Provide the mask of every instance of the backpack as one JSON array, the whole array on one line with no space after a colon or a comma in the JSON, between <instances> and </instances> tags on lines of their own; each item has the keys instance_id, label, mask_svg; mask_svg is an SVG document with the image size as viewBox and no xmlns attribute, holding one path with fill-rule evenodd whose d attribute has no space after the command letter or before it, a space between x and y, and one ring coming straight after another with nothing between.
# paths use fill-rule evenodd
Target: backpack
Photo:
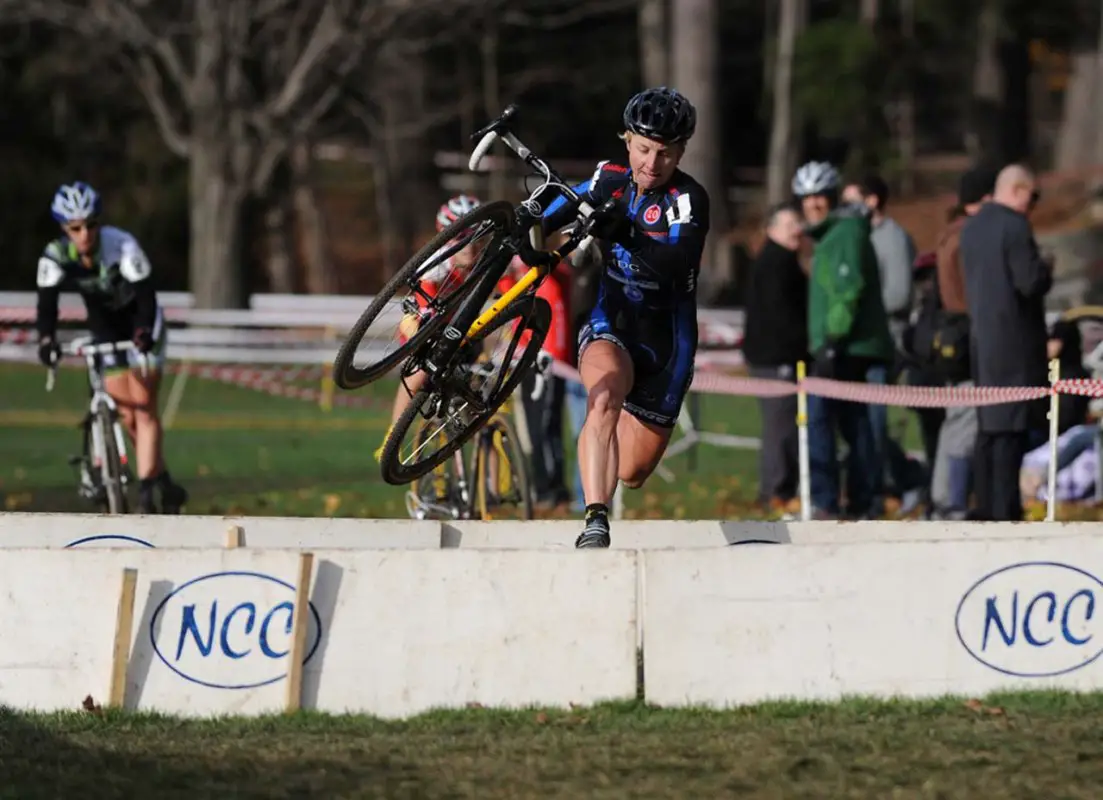
<instances>
[{"instance_id":1,"label":"backpack","mask_svg":"<svg viewBox=\"0 0 1103 800\"><path fill-rule=\"evenodd\" d=\"M937 272L932 277L931 287L921 301L917 317L909 332L910 352L920 364L930 368L948 382L959 383L970 379L970 322L968 314L946 311L941 302Z\"/></svg>"}]
</instances>

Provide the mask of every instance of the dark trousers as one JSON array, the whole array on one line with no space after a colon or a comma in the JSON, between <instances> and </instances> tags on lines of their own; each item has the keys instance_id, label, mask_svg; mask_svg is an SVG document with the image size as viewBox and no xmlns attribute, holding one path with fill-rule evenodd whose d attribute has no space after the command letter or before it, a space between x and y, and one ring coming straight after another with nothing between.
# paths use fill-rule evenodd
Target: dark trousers
<instances>
[{"instance_id":1,"label":"dark trousers","mask_svg":"<svg viewBox=\"0 0 1103 800\"><path fill-rule=\"evenodd\" d=\"M1027 432L990 432L978 431L974 452L975 510L971 516L979 520L992 521L1022 521L1023 511L1019 477L1022 460L1029 448L1030 438Z\"/></svg>"},{"instance_id":2,"label":"dark trousers","mask_svg":"<svg viewBox=\"0 0 1103 800\"><path fill-rule=\"evenodd\" d=\"M797 495L799 480L797 412L798 408L797 395L772 398L759 398L761 421L761 447L759 453L759 502L768 503L773 497L788 501ZM789 366L750 366L749 371L751 377L769 379L794 380L794 369Z\"/></svg>"},{"instance_id":3,"label":"dark trousers","mask_svg":"<svg viewBox=\"0 0 1103 800\"><path fill-rule=\"evenodd\" d=\"M549 374L545 376L545 386L539 399L533 401L531 394L534 383L534 375L528 375L522 382L522 400L532 448L532 491L537 502L562 503L570 498L565 482L563 431L563 412L565 396L565 387L563 379Z\"/></svg>"}]
</instances>

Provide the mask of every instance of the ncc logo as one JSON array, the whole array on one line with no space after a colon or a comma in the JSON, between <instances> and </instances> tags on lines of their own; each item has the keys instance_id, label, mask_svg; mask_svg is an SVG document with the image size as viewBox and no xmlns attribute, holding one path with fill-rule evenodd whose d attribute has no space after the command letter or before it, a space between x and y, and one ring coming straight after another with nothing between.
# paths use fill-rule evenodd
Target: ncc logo
<instances>
[{"instance_id":1,"label":"ncc logo","mask_svg":"<svg viewBox=\"0 0 1103 800\"><path fill-rule=\"evenodd\" d=\"M1081 568L1061 563L1036 561L1012 564L985 575L966 591L959 604L955 621L959 640L969 654L986 667L1005 674L1022 677L1047 677L1065 674L1087 666L1103 655L1103 608L1097 608L1097 602L1103 598L1103 581Z\"/></svg>"}]
</instances>

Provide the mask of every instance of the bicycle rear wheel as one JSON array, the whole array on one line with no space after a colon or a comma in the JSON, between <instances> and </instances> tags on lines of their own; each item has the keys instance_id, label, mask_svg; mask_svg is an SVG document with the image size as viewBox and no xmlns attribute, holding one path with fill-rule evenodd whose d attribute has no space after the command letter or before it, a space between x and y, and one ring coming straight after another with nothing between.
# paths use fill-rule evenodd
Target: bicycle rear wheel
<instances>
[{"instance_id":1,"label":"bicycle rear wheel","mask_svg":"<svg viewBox=\"0 0 1103 800\"><path fill-rule=\"evenodd\" d=\"M531 370L550 327L552 309L546 301L533 295L523 295L511 303L484 328L462 346L491 351L482 353L491 365L490 375L478 376L468 365L457 367L453 373L437 378L413 396L410 404L394 425L384 445L381 461L382 475L387 484L400 485L409 483L428 473L466 443L494 414ZM427 418L434 426L433 442L443 442L437 449L419 445L402 446L418 416ZM502 346L496 348L495 343L500 337Z\"/></svg>"},{"instance_id":2,"label":"bicycle rear wheel","mask_svg":"<svg viewBox=\"0 0 1103 800\"><path fill-rule=\"evenodd\" d=\"M102 449L100 468L101 481L105 492L107 509L109 514L126 514L128 510L127 496L123 483L121 458L116 441L113 421L109 412L102 408L95 415L94 421Z\"/></svg>"},{"instance_id":3,"label":"bicycle rear wheel","mask_svg":"<svg viewBox=\"0 0 1103 800\"><path fill-rule=\"evenodd\" d=\"M477 437L475 458L476 506L480 520L512 518L531 521L534 517L527 464L512 424L503 415L495 415Z\"/></svg>"},{"instance_id":4,"label":"bicycle rear wheel","mask_svg":"<svg viewBox=\"0 0 1103 800\"><path fill-rule=\"evenodd\" d=\"M408 357L440 330L467 292L476 285L478 277L494 263L500 239L512 232L514 225L514 207L506 201L496 201L476 208L439 233L406 263L379 292L351 329L336 355L333 366L333 378L336 385L346 390L359 388L379 379ZM392 351L372 355L376 360L361 368L353 364L356 354L369 330L386 313L390 325L379 325L379 342L395 343L399 336L399 325L407 319L409 309L402 308L403 301L414 295L428 296L419 288L424 275L443 263L443 256L485 239L485 248L466 279L446 282L426 305L431 315L421 320L416 331ZM395 299L402 288L410 289L410 295Z\"/></svg>"}]
</instances>

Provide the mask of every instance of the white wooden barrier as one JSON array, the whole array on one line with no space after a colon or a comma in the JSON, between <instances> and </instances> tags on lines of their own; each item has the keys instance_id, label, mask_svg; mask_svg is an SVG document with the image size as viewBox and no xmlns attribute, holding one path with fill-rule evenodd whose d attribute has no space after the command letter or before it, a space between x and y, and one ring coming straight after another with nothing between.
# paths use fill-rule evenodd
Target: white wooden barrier
<instances>
[{"instance_id":1,"label":"white wooden barrier","mask_svg":"<svg viewBox=\"0 0 1103 800\"><path fill-rule=\"evenodd\" d=\"M449 549L572 550L581 525L577 520L440 522L386 519L280 517L160 516L0 512L0 548L102 548L141 547L202 549L222 547L230 530L240 531L241 546L263 548L336 549ZM918 541L946 542L1035 538L1065 540L1100 532L1097 522L1042 523L836 522L690 521L643 520L615 522L611 548L620 550L697 549L761 543L806 545Z\"/></svg>"},{"instance_id":2,"label":"white wooden barrier","mask_svg":"<svg viewBox=\"0 0 1103 800\"><path fill-rule=\"evenodd\" d=\"M576 552L558 541L569 528L549 523L542 537L522 548L506 527L401 523L411 539L380 550L391 523L351 520L274 520L267 529L257 519L88 517L90 525L124 520L150 539L60 541L93 529L66 531L66 515L11 514L0 517L0 584L0 705L43 710L76 709L86 696L130 708L191 715L264 713L297 708L403 716L439 707L588 704L638 695L637 649L642 648L644 696L656 705L720 707L780 698L831 699L852 695L921 697L1031 688L1103 690L1103 539L1091 524L949 525L890 523L788 525L789 546L776 546L757 528L757 543L712 523L622 523L613 537L635 538L639 548ZM37 526L38 548L11 547ZM197 547L211 525L219 540Z\"/></svg>"},{"instance_id":3,"label":"white wooden barrier","mask_svg":"<svg viewBox=\"0 0 1103 800\"><path fill-rule=\"evenodd\" d=\"M391 718L442 707L587 704L636 696L636 554L606 551L593 558L543 552L407 552L399 559L394 552L344 550L313 553L308 607L300 646L305 666L294 672L302 690L291 705L340 713L354 710ZM0 705L29 710L76 710L87 695L101 703L114 693L124 707L194 716L273 713L288 707L298 553L249 549L174 551L141 549L77 553L55 550L8 550L0 564L5 596L0 613ZM133 618L121 619L119 578L129 568L132 572ZM129 630L116 647L116 630ZM111 685L118 665L118 687Z\"/></svg>"},{"instance_id":4,"label":"white wooden barrier","mask_svg":"<svg viewBox=\"0 0 1103 800\"><path fill-rule=\"evenodd\" d=\"M642 554L644 655L647 699L660 705L721 707L783 698L836 699L849 695L926 697L947 694L975 696L993 691L1050 688L1097 691L1103 684L1103 579L1103 538L1097 535L1058 539L1005 540L742 548L719 552L655 551Z\"/></svg>"}]
</instances>

